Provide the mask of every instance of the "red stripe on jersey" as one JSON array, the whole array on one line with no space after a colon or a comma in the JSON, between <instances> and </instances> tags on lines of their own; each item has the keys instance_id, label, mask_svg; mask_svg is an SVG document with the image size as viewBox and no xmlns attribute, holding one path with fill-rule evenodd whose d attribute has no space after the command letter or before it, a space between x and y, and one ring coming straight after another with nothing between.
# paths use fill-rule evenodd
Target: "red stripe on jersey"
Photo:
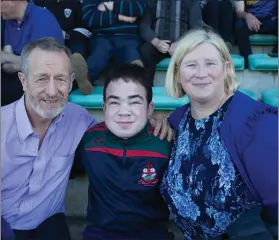
<instances>
[{"instance_id":1,"label":"red stripe on jersey","mask_svg":"<svg viewBox=\"0 0 279 240\"><path fill-rule=\"evenodd\" d=\"M84 150L88 151L97 152L101 152L113 155L120 157L123 157L124 151L124 150L115 149L102 147L93 147L91 148L87 148Z\"/></svg>"}]
</instances>

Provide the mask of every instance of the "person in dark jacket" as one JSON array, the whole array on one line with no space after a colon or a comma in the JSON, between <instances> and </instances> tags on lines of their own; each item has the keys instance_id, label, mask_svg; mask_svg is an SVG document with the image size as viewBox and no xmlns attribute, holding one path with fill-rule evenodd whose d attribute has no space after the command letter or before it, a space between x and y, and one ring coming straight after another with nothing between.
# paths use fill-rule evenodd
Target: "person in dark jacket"
<instances>
[{"instance_id":1,"label":"person in dark jacket","mask_svg":"<svg viewBox=\"0 0 279 240\"><path fill-rule=\"evenodd\" d=\"M47 8L55 16L61 27L63 31L63 35L65 39L65 45L70 49L72 53L80 53L86 59L87 53L87 45L88 39L92 36L91 32L86 29L83 23L82 16L82 6L80 0L34 0L35 4L42 7Z\"/></svg>"},{"instance_id":2,"label":"person in dark jacket","mask_svg":"<svg viewBox=\"0 0 279 240\"><path fill-rule=\"evenodd\" d=\"M88 207L87 217L91 224L84 229L84 239L160 239L173 239L173 235L164 224L168 219L168 212L167 207L164 203L159 191L160 182L168 164L170 143L166 140L161 140L153 135L154 130L147 121L153 112L152 93L152 88L147 79L147 74L141 66L125 64L111 71L105 80L103 96L104 122L97 125L87 131L83 139L83 162L89 178Z\"/></svg>"},{"instance_id":3,"label":"person in dark jacket","mask_svg":"<svg viewBox=\"0 0 279 240\"><path fill-rule=\"evenodd\" d=\"M156 68L156 64L165 58L171 57L176 48L178 39L191 29L202 26L202 16L199 2L195 0L180 0L174 1L154 0L149 2L149 5L140 22L140 34L145 43L141 46L140 51L143 61L145 67L148 71L149 75L149 81L153 84Z\"/></svg>"},{"instance_id":4,"label":"person in dark jacket","mask_svg":"<svg viewBox=\"0 0 279 240\"><path fill-rule=\"evenodd\" d=\"M225 41L229 48L230 49L231 49L233 40L233 29L234 13L234 9L232 0L199 0L202 11L203 20L207 25L211 26L214 30L218 32Z\"/></svg>"},{"instance_id":5,"label":"person in dark jacket","mask_svg":"<svg viewBox=\"0 0 279 240\"><path fill-rule=\"evenodd\" d=\"M91 0L83 0L83 20L85 25L93 34L90 40L90 53L87 62L91 79L94 83L105 69L109 67L111 62L116 64L131 63L142 65L141 57L138 50L140 44L140 40L138 34L138 23L146 8L147 0L127 0L113 1Z\"/></svg>"},{"instance_id":6,"label":"person in dark jacket","mask_svg":"<svg viewBox=\"0 0 279 240\"><path fill-rule=\"evenodd\" d=\"M239 48L240 55L244 57L245 62L245 66L248 67L248 56L252 54L252 49L249 38L249 35L254 34L272 34L278 37L278 0L257 0L253 1L241 0L236 0L235 3L236 16L235 27L235 37L237 44ZM278 40L277 42L272 50L271 56L278 57Z\"/></svg>"},{"instance_id":7,"label":"person in dark jacket","mask_svg":"<svg viewBox=\"0 0 279 240\"><path fill-rule=\"evenodd\" d=\"M80 0L34 0L35 4L44 8L48 9L56 18L62 30L65 41L65 45L70 49L73 54L73 62L78 79L74 82L73 89L76 89L76 83L83 94L88 94L92 93L93 88L90 81L88 73L88 67L85 60L88 53L88 39L93 34L85 28L83 23L82 16L82 6Z\"/></svg>"},{"instance_id":8,"label":"person in dark jacket","mask_svg":"<svg viewBox=\"0 0 279 240\"><path fill-rule=\"evenodd\" d=\"M168 119L176 134L168 169L162 181L161 192L177 224L188 240L205 239L220 240L227 234L229 240L271 240L275 238L266 226L267 220L269 225L273 223L277 227L278 211L278 109L261 103L237 91L238 85L229 51L225 43L221 37L213 32L202 29L198 29L187 34L179 43L170 63L166 79L166 89L170 96L174 97L189 96L190 103L174 111ZM266 215L262 218L262 212Z\"/></svg>"}]
</instances>

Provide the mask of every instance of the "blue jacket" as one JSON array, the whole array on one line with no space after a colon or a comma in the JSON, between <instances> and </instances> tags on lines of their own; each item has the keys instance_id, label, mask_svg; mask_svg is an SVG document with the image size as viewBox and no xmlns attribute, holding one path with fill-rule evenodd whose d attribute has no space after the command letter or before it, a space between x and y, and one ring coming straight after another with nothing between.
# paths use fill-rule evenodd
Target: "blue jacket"
<instances>
[{"instance_id":1,"label":"blue jacket","mask_svg":"<svg viewBox=\"0 0 279 240\"><path fill-rule=\"evenodd\" d=\"M254 197L271 213L277 216L278 210L278 109L262 103L258 102L238 91L235 94L227 111L223 122L220 127L220 134L235 164ZM169 122L173 129L177 129L182 118L189 105L189 104L179 108L170 115Z\"/></svg>"}]
</instances>

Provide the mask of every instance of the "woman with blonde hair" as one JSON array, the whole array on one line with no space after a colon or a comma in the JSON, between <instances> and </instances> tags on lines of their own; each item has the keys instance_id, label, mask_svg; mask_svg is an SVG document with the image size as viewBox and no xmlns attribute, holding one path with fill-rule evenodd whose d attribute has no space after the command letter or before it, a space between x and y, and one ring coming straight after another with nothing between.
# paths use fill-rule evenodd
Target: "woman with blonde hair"
<instances>
[{"instance_id":1,"label":"woman with blonde hair","mask_svg":"<svg viewBox=\"0 0 279 240\"><path fill-rule=\"evenodd\" d=\"M170 96L179 97L186 94L190 98L190 103L174 111L169 118L169 123L176 131L176 136L172 150L169 166L161 184L161 192L176 223L184 233L186 239L223 239L224 234L230 239L253 239L266 240L274 239L261 217L264 208L266 220L277 220L278 186L277 182L278 170L278 113L277 109L254 100L238 91L238 85L230 55L226 45L222 38L215 33L202 29L198 29L190 32L180 40L169 65L166 80L166 89Z\"/></svg>"}]
</instances>

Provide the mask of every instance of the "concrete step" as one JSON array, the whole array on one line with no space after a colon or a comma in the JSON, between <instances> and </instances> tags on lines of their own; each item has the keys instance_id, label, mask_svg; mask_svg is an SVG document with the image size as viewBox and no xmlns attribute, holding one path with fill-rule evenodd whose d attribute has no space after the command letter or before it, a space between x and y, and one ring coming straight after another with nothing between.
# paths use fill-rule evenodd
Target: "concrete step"
<instances>
[{"instance_id":1,"label":"concrete step","mask_svg":"<svg viewBox=\"0 0 279 240\"><path fill-rule=\"evenodd\" d=\"M66 215L72 217L85 217L86 215L87 204L88 198L88 178L86 177L79 177L74 179L70 179L67 187L66 196Z\"/></svg>"}]
</instances>

